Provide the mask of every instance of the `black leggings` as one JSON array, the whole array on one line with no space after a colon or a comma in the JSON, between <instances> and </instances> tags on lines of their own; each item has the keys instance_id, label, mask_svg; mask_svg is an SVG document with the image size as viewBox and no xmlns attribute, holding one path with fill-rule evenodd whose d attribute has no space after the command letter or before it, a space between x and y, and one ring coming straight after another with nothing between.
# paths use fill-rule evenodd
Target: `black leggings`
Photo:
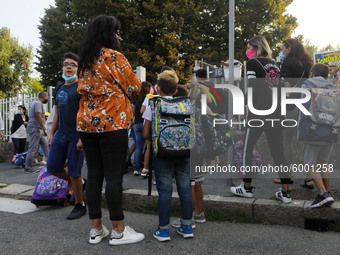
<instances>
[{"instance_id":1,"label":"black leggings","mask_svg":"<svg viewBox=\"0 0 340 255\"><path fill-rule=\"evenodd\" d=\"M128 131L125 129L117 131L100 133L80 133L80 137L82 141L86 158L88 170L88 175L86 193L90 219L98 219L102 217L101 208L101 196L103 181L104 177L106 182L105 192L105 196L110 216L110 221L119 221L124 219L124 216L122 208L122 190L123 172L125 169L128 145Z\"/></svg>"},{"instance_id":2,"label":"black leggings","mask_svg":"<svg viewBox=\"0 0 340 255\"><path fill-rule=\"evenodd\" d=\"M12 138L12 141L14 145L14 154L19 154L25 152L26 138Z\"/></svg>"},{"instance_id":3,"label":"black leggings","mask_svg":"<svg viewBox=\"0 0 340 255\"><path fill-rule=\"evenodd\" d=\"M263 128L259 127L252 128L247 128L245 137L244 141L243 156L243 165L248 166L252 166L253 152L254 147L261 134L264 132L266 136L269 148L273 158L276 166L281 166L279 165L285 166L286 164L283 147L283 143L282 128L274 127ZM282 184L288 184L290 180L289 177L289 173L281 172L280 171L279 175ZM246 183L251 183L251 179L247 175L242 179Z\"/></svg>"}]
</instances>

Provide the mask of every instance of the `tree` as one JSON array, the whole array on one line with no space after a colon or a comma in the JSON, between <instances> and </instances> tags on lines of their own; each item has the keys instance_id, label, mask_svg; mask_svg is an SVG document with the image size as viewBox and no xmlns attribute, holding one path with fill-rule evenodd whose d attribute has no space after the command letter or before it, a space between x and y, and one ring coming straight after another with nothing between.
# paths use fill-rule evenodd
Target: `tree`
<instances>
[{"instance_id":1,"label":"tree","mask_svg":"<svg viewBox=\"0 0 340 255\"><path fill-rule=\"evenodd\" d=\"M8 95L6 96L14 95L20 91L29 82L30 78L29 74L33 71L31 69L32 57L32 45L27 47L19 45L17 38L11 37L9 28L4 27L0 29L0 89L2 96Z\"/></svg>"},{"instance_id":2,"label":"tree","mask_svg":"<svg viewBox=\"0 0 340 255\"><path fill-rule=\"evenodd\" d=\"M40 79L35 77L36 78L30 78L25 87L24 88L25 94L34 94L44 90L44 86L40 83Z\"/></svg>"},{"instance_id":3,"label":"tree","mask_svg":"<svg viewBox=\"0 0 340 255\"><path fill-rule=\"evenodd\" d=\"M121 21L123 40L122 44L123 52L130 62L133 68L139 65L145 66L147 70L147 78L151 81L164 65L172 66L177 72L183 84L190 78L194 60L203 58L208 62L218 63L222 60L226 60L228 56L228 1L222 0L178 0L174 1L162 0L134 0L56 0L56 6L47 9L39 27L42 37L37 70L42 73L43 83L47 85L56 85L61 76L60 60L66 51L78 52L78 46L86 25L90 19L100 14L114 15ZM297 26L296 19L290 15L285 14L286 8L294 0L238 0L236 4L235 35L235 59L244 60L247 40L258 34L265 36L272 47L276 47L285 39L290 37L292 32Z\"/></svg>"}]
</instances>

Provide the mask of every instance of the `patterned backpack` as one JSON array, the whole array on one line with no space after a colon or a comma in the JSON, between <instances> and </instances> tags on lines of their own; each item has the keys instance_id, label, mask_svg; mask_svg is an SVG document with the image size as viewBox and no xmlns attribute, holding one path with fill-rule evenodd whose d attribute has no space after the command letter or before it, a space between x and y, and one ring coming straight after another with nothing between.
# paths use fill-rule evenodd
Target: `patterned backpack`
<instances>
[{"instance_id":1,"label":"patterned backpack","mask_svg":"<svg viewBox=\"0 0 340 255\"><path fill-rule=\"evenodd\" d=\"M311 93L311 99L307 103L303 104L312 115L310 116L306 115L300 111L297 129L297 140L306 143L320 145L325 145L336 144L340 139L340 91L337 89L332 89L328 87L318 88L310 81L308 80L304 82Z\"/></svg>"},{"instance_id":2,"label":"patterned backpack","mask_svg":"<svg viewBox=\"0 0 340 255\"><path fill-rule=\"evenodd\" d=\"M191 102L188 97L177 97L173 98L167 97L167 98L149 94L147 97L149 98L152 115L152 140L153 150L156 157L177 158L185 158L190 157L190 150L194 144L194 135L193 110Z\"/></svg>"},{"instance_id":3,"label":"patterned backpack","mask_svg":"<svg viewBox=\"0 0 340 255\"><path fill-rule=\"evenodd\" d=\"M31 202L37 206L50 205L63 205L65 206L67 198L68 181L59 178L48 173L46 166L41 170L37 179L37 183L31 199Z\"/></svg>"},{"instance_id":4,"label":"patterned backpack","mask_svg":"<svg viewBox=\"0 0 340 255\"><path fill-rule=\"evenodd\" d=\"M214 128L214 119L224 119L223 115L217 114L210 114L202 115L200 109L196 106L195 115L196 141L194 149L195 154L204 156L204 158L210 159L214 159L218 155L222 154L228 151L228 149L232 143L232 135L230 129L228 125L216 125Z\"/></svg>"},{"instance_id":5,"label":"patterned backpack","mask_svg":"<svg viewBox=\"0 0 340 255\"><path fill-rule=\"evenodd\" d=\"M233 153L235 166L240 167L243 165L243 154L244 140L241 140L234 143L233 148L234 149ZM255 147L253 150L253 156L252 165L255 166L259 166L261 163L261 157L258 151L257 151Z\"/></svg>"}]
</instances>

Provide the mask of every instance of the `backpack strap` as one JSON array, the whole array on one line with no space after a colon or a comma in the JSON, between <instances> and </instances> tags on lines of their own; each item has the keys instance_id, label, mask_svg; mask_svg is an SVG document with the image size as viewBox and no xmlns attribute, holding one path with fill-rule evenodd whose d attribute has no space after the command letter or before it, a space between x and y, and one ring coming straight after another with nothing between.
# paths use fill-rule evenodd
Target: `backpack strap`
<instances>
[{"instance_id":1,"label":"backpack strap","mask_svg":"<svg viewBox=\"0 0 340 255\"><path fill-rule=\"evenodd\" d=\"M316 87L311 81L307 80L303 82L307 87L312 88L316 88Z\"/></svg>"},{"instance_id":2,"label":"backpack strap","mask_svg":"<svg viewBox=\"0 0 340 255\"><path fill-rule=\"evenodd\" d=\"M62 86L63 85L65 84L63 83L59 83L61 84L56 85L53 93L53 97L55 98L57 94L57 93Z\"/></svg>"},{"instance_id":3,"label":"backpack strap","mask_svg":"<svg viewBox=\"0 0 340 255\"><path fill-rule=\"evenodd\" d=\"M261 62L256 58L253 60L256 60L262 67L266 74L268 73Z\"/></svg>"}]
</instances>

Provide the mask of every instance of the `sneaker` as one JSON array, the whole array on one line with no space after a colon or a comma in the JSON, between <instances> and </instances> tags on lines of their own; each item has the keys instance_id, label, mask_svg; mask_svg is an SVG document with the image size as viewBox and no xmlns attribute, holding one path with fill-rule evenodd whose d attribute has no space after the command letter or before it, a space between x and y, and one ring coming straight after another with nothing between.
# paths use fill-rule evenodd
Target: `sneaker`
<instances>
[{"instance_id":1,"label":"sneaker","mask_svg":"<svg viewBox=\"0 0 340 255\"><path fill-rule=\"evenodd\" d=\"M311 208L319 208L323 207L328 206L333 203L334 203L334 199L332 198L330 193L329 192L325 192L322 194L318 194L315 200L311 205Z\"/></svg>"},{"instance_id":2,"label":"sneaker","mask_svg":"<svg viewBox=\"0 0 340 255\"><path fill-rule=\"evenodd\" d=\"M135 176L139 176L140 175L139 171L135 170L134 169L134 174Z\"/></svg>"},{"instance_id":3,"label":"sneaker","mask_svg":"<svg viewBox=\"0 0 340 255\"><path fill-rule=\"evenodd\" d=\"M280 200L284 203L291 203L291 192L289 191L282 191L281 187L277 193L276 191L276 198Z\"/></svg>"},{"instance_id":4,"label":"sneaker","mask_svg":"<svg viewBox=\"0 0 340 255\"><path fill-rule=\"evenodd\" d=\"M177 229L177 233L183 236L183 238L192 238L194 237L193 230L191 225L187 225L184 229L183 225L180 225L182 226Z\"/></svg>"},{"instance_id":5,"label":"sneaker","mask_svg":"<svg viewBox=\"0 0 340 255\"><path fill-rule=\"evenodd\" d=\"M123 244L136 243L141 241L145 238L143 234L142 233L138 233L128 226L125 226L123 233L119 234L117 234L113 229L112 232L111 237L109 243L111 245L118 245Z\"/></svg>"},{"instance_id":6,"label":"sneaker","mask_svg":"<svg viewBox=\"0 0 340 255\"><path fill-rule=\"evenodd\" d=\"M171 240L170 238L170 234L169 229L160 230L159 228L154 232L153 237L155 238L159 241L162 242L166 241L170 241Z\"/></svg>"},{"instance_id":7,"label":"sneaker","mask_svg":"<svg viewBox=\"0 0 340 255\"><path fill-rule=\"evenodd\" d=\"M39 164L42 166L46 165L48 163L46 161L42 160Z\"/></svg>"},{"instance_id":8,"label":"sneaker","mask_svg":"<svg viewBox=\"0 0 340 255\"><path fill-rule=\"evenodd\" d=\"M102 225L102 229L100 230L99 230L92 228L90 232L90 236L89 241L90 244L98 244L103 239L107 237L110 233L104 225Z\"/></svg>"},{"instance_id":9,"label":"sneaker","mask_svg":"<svg viewBox=\"0 0 340 255\"><path fill-rule=\"evenodd\" d=\"M86 214L87 211L86 206L86 205L84 206L80 204L76 204L74 208L68 216L67 219L68 220L78 219L79 218Z\"/></svg>"},{"instance_id":10,"label":"sneaker","mask_svg":"<svg viewBox=\"0 0 340 255\"><path fill-rule=\"evenodd\" d=\"M178 219L173 221L171 224L171 226L177 229L180 227L181 227L181 222L179 217ZM192 225L191 223L192 229L194 229L196 228L195 222L196 221L192 220Z\"/></svg>"},{"instance_id":11,"label":"sneaker","mask_svg":"<svg viewBox=\"0 0 340 255\"><path fill-rule=\"evenodd\" d=\"M141 173L142 178L143 177L147 177L148 173L149 170L144 168L143 169Z\"/></svg>"},{"instance_id":12,"label":"sneaker","mask_svg":"<svg viewBox=\"0 0 340 255\"><path fill-rule=\"evenodd\" d=\"M242 182L239 186L233 187L232 186L230 190L231 192L231 193L235 195L244 197L251 198L254 196L252 190L254 187L250 186L252 187L248 188L244 186L244 182Z\"/></svg>"},{"instance_id":13,"label":"sneaker","mask_svg":"<svg viewBox=\"0 0 340 255\"><path fill-rule=\"evenodd\" d=\"M31 168L30 169L26 169L25 168L24 173L35 173L40 171L40 169Z\"/></svg>"},{"instance_id":14,"label":"sneaker","mask_svg":"<svg viewBox=\"0 0 340 255\"><path fill-rule=\"evenodd\" d=\"M202 214L197 215L193 214L193 218L194 222L201 223L205 223L206 221L204 212L200 213Z\"/></svg>"},{"instance_id":15,"label":"sneaker","mask_svg":"<svg viewBox=\"0 0 340 255\"><path fill-rule=\"evenodd\" d=\"M38 165L39 163L40 162L36 159L33 159L33 164L34 164Z\"/></svg>"}]
</instances>

